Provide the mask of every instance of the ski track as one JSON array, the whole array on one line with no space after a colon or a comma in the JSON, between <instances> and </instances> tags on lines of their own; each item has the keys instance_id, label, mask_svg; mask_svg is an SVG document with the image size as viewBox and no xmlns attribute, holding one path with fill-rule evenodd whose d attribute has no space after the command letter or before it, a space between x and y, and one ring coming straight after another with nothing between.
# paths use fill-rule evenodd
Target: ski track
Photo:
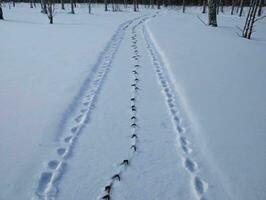
<instances>
[{"instance_id":1,"label":"ski track","mask_svg":"<svg viewBox=\"0 0 266 200\"><path fill-rule=\"evenodd\" d=\"M144 16L141 16L127 21L120 25L103 51L98 58L97 61L93 67L91 72L82 85L77 95L63 116L59 126L58 146L55 150L56 154L56 159L51 159L42 173L36 187L35 193L32 198L34 200L55 200L58 193L58 188L60 181L66 170L67 163L76 142L83 128L87 121L96 99L98 93L104 82L105 77L112 63L114 56L119 48L120 44L124 37L124 35L130 24Z\"/></svg>"},{"instance_id":2,"label":"ski track","mask_svg":"<svg viewBox=\"0 0 266 200\"><path fill-rule=\"evenodd\" d=\"M169 113L171 117L173 126L178 138L179 144L182 150L181 156L183 161L183 165L190 175L191 179L192 186L197 198L201 200L205 200L204 195L206 191L208 186L206 182L199 176L199 167L196 161L191 157L192 150L190 146L190 142L186 136L186 130L182 123L182 118L181 114L178 109L179 105L177 103L175 99L176 95L172 87L172 83L168 77L168 73L160 56L145 26L143 26L142 32L145 40L147 49L151 58L157 77L158 83L162 88L165 99L166 104L169 110Z\"/></svg>"},{"instance_id":3,"label":"ski track","mask_svg":"<svg viewBox=\"0 0 266 200\"><path fill-rule=\"evenodd\" d=\"M134 156L138 149L138 143L139 137L138 132L139 128L137 119L138 119L137 113L138 109L137 102L140 91L141 84L140 86L141 73L140 70L141 66L139 61L141 56L139 53L138 47L137 43L138 43L136 28L142 24L148 19L151 17L144 17L138 21L132 28L131 33L131 40L132 44L131 46L133 53L132 60L133 62L131 74L132 76L132 81L130 86L131 88L132 94L130 99L131 109L130 121L131 133L131 138L130 136L131 142L129 156L119 163L119 168L115 171L111 177L107 182L107 184L103 187L102 192L99 197L99 199L110 200L111 198L111 194L113 187L113 186L117 181L121 182L122 175L125 171L127 167L131 162L133 160Z\"/></svg>"}]
</instances>

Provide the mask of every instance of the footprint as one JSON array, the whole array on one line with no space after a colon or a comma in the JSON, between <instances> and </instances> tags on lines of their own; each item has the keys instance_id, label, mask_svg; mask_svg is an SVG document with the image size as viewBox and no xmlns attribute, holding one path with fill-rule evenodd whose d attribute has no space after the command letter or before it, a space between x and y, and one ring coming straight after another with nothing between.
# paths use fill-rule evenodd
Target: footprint
<instances>
[{"instance_id":1,"label":"footprint","mask_svg":"<svg viewBox=\"0 0 266 200\"><path fill-rule=\"evenodd\" d=\"M179 133L184 133L184 129L180 126L178 124L177 129Z\"/></svg>"},{"instance_id":2,"label":"footprint","mask_svg":"<svg viewBox=\"0 0 266 200\"><path fill-rule=\"evenodd\" d=\"M189 145L189 143L185 137L180 137L180 141L182 145Z\"/></svg>"},{"instance_id":3,"label":"footprint","mask_svg":"<svg viewBox=\"0 0 266 200\"><path fill-rule=\"evenodd\" d=\"M64 154L66 151L66 149L64 148L59 148L58 147L57 152L60 156Z\"/></svg>"},{"instance_id":4,"label":"footprint","mask_svg":"<svg viewBox=\"0 0 266 200\"><path fill-rule=\"evenodd\" d=\"M43 194L45 191L46 187L49 183L50 182L52 177L52 173L50 172L43 172L41 175L37 189L37 194L39 195L43 195Z\"/></svg>"},{"instance_id":5,"label":"footprint","mask_svg":"<svg viewBox=\"0 0 266 200\"><path fill-rule=\"evenodd\" d=\"M175 122L176 121L178 124L180 121L180 120L178 116L174 116L173 118Z\"/></svg>"},{"instance_id":6,"label":"footprint","mask_svg":"<svg viewBox=\"0 0 266 200\"><path fill-rule=\"evenodd\" d=\"M72 136L67 136L69 137L65 137L64 141L67 143L69 143L72 138Z\"/></svg>"},{"instance_id":7,"label":"footprint","mask_svg":"<svg viewBox=\"0 0 266 200\"><path fill-rule=\"evenodd\" d=\"M71 132L74 133L78 130L78 126L74 126L76 127L71 128Z\"/></svg>"},{"instance_id":8,"label":"footprint","mask_svg":"<svg viewBox=\"0 0 266 200\"><path fill-rule=\"evenodd\" d=\"M196 192L201 195L204 193L205 189L204 184L200 177L196 176L194 179L194 184Z\"/></svg>"},{"instance_id":9,"label":"footprint","mask_svg":"<svg viewBox=\"0 0 266 200\"><path fill-rule=\"evenodd\" d=\"M172 98L172 95L170 93L166 93L166 95L168 98Z\"/></svg>"},{"instance_id":10,"label":"footprint","mask_svg":"<svg viewBox=\"0 0 266 200\"><path fill-rule=\"evenodd\" d=\"M91 102L86 102L84 103L82 104L86 106Z\"/></svg>"},{"instance_id":11,"label":"footprint","mask_svg":"<svg viewBox=\"0 0 266 200\"><path fill-rule=\"evenodd\" d=\"M176 114L177 112L178 111L173 108L171 108L171 112L172 114Z\"/></svg>"},{"instance_id":12,"label":"footprint","mask_svg":"<svg viewBox=\"0 0 266 200\"><path fill-rule=\"evenodd\" d=\"M190 149L186 148L188 147L182 144L181 145L182 150L186 153L190 153Z\"/></svg>"},{"instance_id":13,"label":"footprint","mask_svg":"<svg viewBox=\"0 0 266 200\"><path fill-rule=\"evenodd\" d=\"M84 113L88 110L86 109L81 109L80 112L82 113Z\"/></svg>"},{"instance_id":14,"label":"footprint","mask_svg":"<svg viewBox=\"0 0 266 200\"><path fill-rule=\"evenodd\" d=\"M55 160L51 160L53 161L49 161L48 166L50 169L56 169L59 163L59 161Z\"/></svg>"},{"instance_id":15,"label":"footprint","mask_svg":"<svg viewBox=\"0 0 266 200\"><path fill-rule=\"evenodd\" d=\"M170 109L171 108L175 107L174 106L174 105L171 101L169 104Z\"/></svg>"},{"instance_id":16,"label":"footprint","mask_svg":"<svg viewBox=\"0 0 266 200\"><path fill-rule=\"evenodd\" d=\"M80 122L83 116L84 115L79 115L79 116L75 118L75 120L76 122Z\"/></svg>"},{"instance_id":17,"label":"footprint","mask_svg":"<svg viewBox=\"0 0 266 200\"><path fill-rule=\"evenodd\" d=\"M192 171L192 173L196 171L197 167L196 163L188 158L186 158L184 163L187 170L188 169L191 173Z\"/></svg>"}]
</instances>

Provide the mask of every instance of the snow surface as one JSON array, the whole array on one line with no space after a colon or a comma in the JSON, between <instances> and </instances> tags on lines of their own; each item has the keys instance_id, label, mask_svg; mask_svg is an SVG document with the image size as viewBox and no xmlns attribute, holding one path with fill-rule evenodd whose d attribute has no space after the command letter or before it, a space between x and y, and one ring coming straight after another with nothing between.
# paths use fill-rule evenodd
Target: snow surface
<instances>
[{"instance_id":1,"label":"snow surface","mask_svg":"<svg viewBox=\"0 0 266 200\"><path fill-rule=\"evenodd\" d=\"M75 16L58 10L54 25L49 25L47 17L40 13L40 8L29 9L27 4L18 4L16 8L4 8L5 21L0 22L1 49L0 54L0 137L0 199L58 199L62 200L83 199L97 199L107 194L103 187L111 184L111 199L185 199L256 199L261 200L266 198L266 175L264 171L266 164L265 132L266 128L266 96L264 89L266 82L266 20L257 22L253 40L246 40L237 36L237 26L242 27L245 19L227 15L220 15L218 19L219 28L204 26L197 16L206 21L206 16L201 14L198 8L187 9L187 13L183 15L180 11L163 9L159 12L142 8L140 12L134 13L131 9L121 12L103 12L103 6L93 5L93 14L89 15L86 5L78 5ZM120 165L124 159L129 159L129 165ZM121 181L110 177L119 173ZM132 149L132 145L136 146L137 150ZM132 138L133 133L139 137ZM134 97L136 101L129 100Z\"/></svg>"}]
</instances>

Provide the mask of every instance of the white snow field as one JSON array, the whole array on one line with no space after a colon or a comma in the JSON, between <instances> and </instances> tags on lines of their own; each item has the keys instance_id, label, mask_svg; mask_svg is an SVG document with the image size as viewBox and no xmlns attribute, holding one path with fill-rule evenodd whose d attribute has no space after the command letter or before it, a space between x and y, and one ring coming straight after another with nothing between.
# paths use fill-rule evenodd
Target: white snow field
<instances>
[{"instance_id":1,"label":"white snow field","mask_svg":"<svg viewBox=\"0 0 266 200\"><path fill-rule=\"evenodd\" d=\"M90 16L86 5L78 5L75 16L57 9L53 25L48 24L48 18L40 13L40 8L30 9L28 4L17 4L16 8L9 9L4 7L4 21L0 21L0 36L1 40L0 63L0 200L88 200L101 199L132 200L262 200L266 199L266 100L265 88L266 84L266 19L257 22L252 40L243 39L236 34L243 25L245 19L225 14L219 15L217 28L206 27L198 17L207 22L207 16L200 13L200 8L188 8L185 14L175 9L146 9L142 6L139 12L133 13L131 8L118 12L103 12L103 6L94 5Z\"/></svg>"}]
</instances>

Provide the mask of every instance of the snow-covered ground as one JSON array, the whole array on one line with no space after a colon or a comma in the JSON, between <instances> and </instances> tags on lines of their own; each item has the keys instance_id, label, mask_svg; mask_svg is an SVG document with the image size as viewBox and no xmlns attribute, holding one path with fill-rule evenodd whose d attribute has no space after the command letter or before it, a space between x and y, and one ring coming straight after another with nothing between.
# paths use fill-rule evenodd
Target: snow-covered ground
<instances>
[{"instance_id":1,"label":"snow-covered ground","mask_svg":"<svg viewBox=\"0 0 266 200\"><path fill-rule=\"evenodd\" d=\"M27 4L20 4L10 10L4 7L5 21L0 21L0 36L1 40L0 61L0 195L0 200L31 199L58 199L70 200L97 199L109 194L103 189L109 185L111 199L159 199L230 199L234 200L251 199L261 200L266 198L266 148L264 144L266 140L266 94L264 90L266 83L266 19L257 22L253 40L246 40L237 36L237 26L242 27L245 19L227 15L220 15L218 19L219 28L212 28L204 25L197 16L206 21L206 16L201 14L198 8L188 9L186 15L174 10L163 10L142 9L137 14L130 10L119 12L104 12L102 6L93 5L93 14L89 16L87 6L79 5L74 16L58 9L53 25L49 25L47 17L40 13L39 8L29 9ZM129 165L120 163L128 159ZM120 176L112 179L115 174Z\"/></svg>"}]
</instances>

